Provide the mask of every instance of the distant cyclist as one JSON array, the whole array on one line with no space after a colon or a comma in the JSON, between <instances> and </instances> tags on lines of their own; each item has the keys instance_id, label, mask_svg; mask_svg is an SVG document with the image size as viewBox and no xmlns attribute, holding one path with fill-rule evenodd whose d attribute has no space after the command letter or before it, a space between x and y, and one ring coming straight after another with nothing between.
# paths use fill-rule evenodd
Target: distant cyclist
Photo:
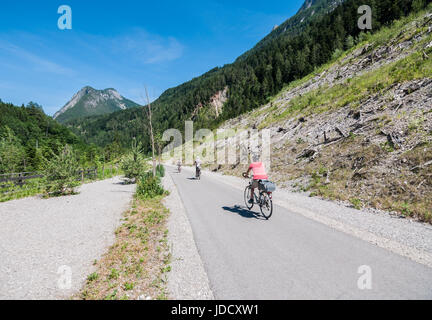
<instances>
[{"instance_id":1,"label":"distant cyclist","mask_svg":"<svg viewBox=\"0 0 432 320\"><path fill-rule=\"evenodd\" d=\"M200 157L197 157L195 161L196 173L196 178L199 179L201 174L201 165L202 163Z\"/></svg>"},{"instance_id":2,"label":"distant cyclist","mask_svg":"<svg viewBox=\"0 0 432 320\"><path fill-rule=\"evenodd\" d=\"M249 201L250 205L254 203L254 190L259 187L259 181L262 180L268 180L268 176L264 165L261 161L260 163L260 157L257 155L253 155L253 162L249 167L248 171L243 175L247 178L252 170L253 174L253 178L251 194L251 198Z\"/></svg>"},{"instance_id":3,"label":"distant cyclist","mask_svg":"<svg viewBox=\"0 0 432 320\"><path fill-rule=\"evenodd\" d=\"M181 170L182 164L181 160L178 160L177 165L179 174L180 172L181 174Z\"/></svg>"}]
</instances>

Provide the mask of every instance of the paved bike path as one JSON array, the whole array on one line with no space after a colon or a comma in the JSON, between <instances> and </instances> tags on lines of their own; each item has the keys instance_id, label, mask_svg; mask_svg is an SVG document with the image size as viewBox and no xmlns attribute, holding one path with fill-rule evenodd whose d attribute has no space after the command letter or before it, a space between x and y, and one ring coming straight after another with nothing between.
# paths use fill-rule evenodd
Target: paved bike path
<instances>
[{"instance_id":1,"label":"paved bike path","mask_svg":"<svg viewBox=\"0 0 432 320\"><path fill-rule=\"evenodd\" d=\"M395 254L275 205L273 217L268 221L259 216L259 208L255 207L250 213L243 204L243 193L229 185L208 177L204 171L201 182L194 180L192 170L184 169L179 175L173 167L169 167L168 171L177 186L190 220L197 246L205 266L216 299L424 299L432 299L432 269ZM360 290L358 286L359 278L363 275L358 273L360 266L369 266L372 271L372 290Z\"/></svg>"}]
</instances>

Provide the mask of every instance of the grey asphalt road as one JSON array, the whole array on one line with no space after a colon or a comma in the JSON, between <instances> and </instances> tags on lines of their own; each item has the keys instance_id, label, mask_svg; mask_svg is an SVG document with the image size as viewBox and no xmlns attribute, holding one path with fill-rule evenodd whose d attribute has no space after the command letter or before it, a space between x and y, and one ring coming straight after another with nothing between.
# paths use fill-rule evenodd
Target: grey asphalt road
<instances>
[{"instance_id":1,"label":"grey asphalt road","mask_svg":"<svg viewBox=\"0 0 432 320\"><path fill-rule=\"evenodd\" d=\"M172 177L177 187L189 217L198 249L204 263L215 298L240 300L253 299L401 299L432 299L432 269L386 250L275 205L274 216L268 221L261 218L257 206L250 213L244 206L243 193L229 185L212 179L204 173L201 181L194 180L192 171L184 169L180 175L170 166L167 171ZM371 271L371 289L359 289L359 281L364 279L365 273L358 273L363 265Z\"/></svg>"}]
</instances>

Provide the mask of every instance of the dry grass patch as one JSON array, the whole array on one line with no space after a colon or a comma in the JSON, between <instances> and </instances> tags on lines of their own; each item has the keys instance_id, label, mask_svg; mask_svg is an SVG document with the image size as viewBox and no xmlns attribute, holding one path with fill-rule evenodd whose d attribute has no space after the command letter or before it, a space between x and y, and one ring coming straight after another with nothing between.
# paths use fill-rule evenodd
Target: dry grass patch
<instances>
[{"instance_id":1,"label":"dry grass patch","mask_svg":"<svg viewBox=\"0 0 432 320\"><path fill-rule=\"evenodd\" d=\"M331 147L323 148L314 159L295 160L296 149L289 148L284 152L292 160L287 162L281 154L273 159L272 167L279 173L277 182L291 181L300 179L308 182L303 185L297 185L298 190L310 192L311 196L318 196L326 199L346 201L350 203L352 207L360 209L369 207L398 212L402 215L422 221L432 223L432 143L422 144L410 151L403 153L390 152L381 146L369 143L367 139L359 136L345 139Z\"/></svg>"},{"instance_id":2,"label":"dry grass patch","mask_svg":"<svg viewBox=\"0 0 432 320\"><path fill-rule=\"evenodd\" d=\"M136 197L131 210L124 214L124 223L116 231L116 240L114 244L100 261L95 261L96 271L87 277L87 282L79 295L74 299L95 300L135 300L140 298L162 300L167 299L166 283L167 279L166 273L170 271L170 254L167 239L168 233L166 222L169 212L161 203L163 196L145 200Z\"/></svg>"}]
</instances>

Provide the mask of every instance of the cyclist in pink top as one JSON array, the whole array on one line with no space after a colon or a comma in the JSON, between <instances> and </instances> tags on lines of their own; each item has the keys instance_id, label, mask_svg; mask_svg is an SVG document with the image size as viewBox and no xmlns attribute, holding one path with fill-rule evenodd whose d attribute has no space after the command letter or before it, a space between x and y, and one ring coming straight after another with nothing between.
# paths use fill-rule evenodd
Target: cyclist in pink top
<instances>
[{"instance_id":1,"label":"cyclist in pink top","mask_svg":"<svg viewBox=\"0 0 432 320\"><path fill-rule=\"evenodd\" d=\"M248 203L253 203L254 201L254 197L253 199L254 194L254 190L259 187L259 180L268 180L268 176L266 172L264 164L262 162L258 162L260 158L256 156L255 155L253 160L256 162L251 163L251 164L248 170L248 171L243 175L248 176L251 171L253 172L253 178L251 194L251 198Z\"/></svg>"}]
</instances>

